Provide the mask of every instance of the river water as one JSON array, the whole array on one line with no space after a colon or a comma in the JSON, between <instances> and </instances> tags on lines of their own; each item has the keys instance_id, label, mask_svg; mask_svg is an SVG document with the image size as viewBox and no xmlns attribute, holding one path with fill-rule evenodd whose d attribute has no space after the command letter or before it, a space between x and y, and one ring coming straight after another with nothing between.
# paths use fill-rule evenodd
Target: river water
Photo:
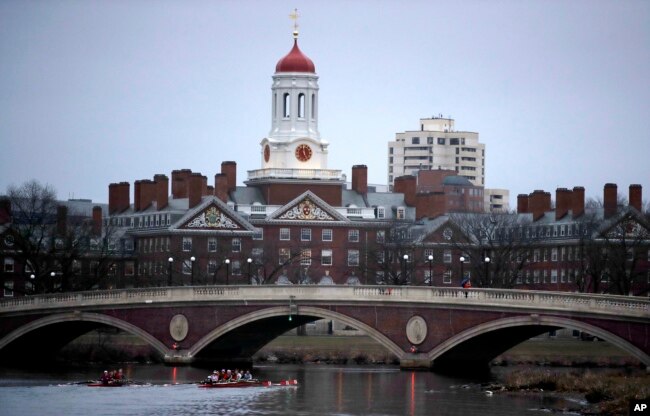
<instances>
[{"instance_id":1,"label":"river water","mask_svg":"<svg viewBox=\"0 0 650 416\"><path fill-rule=\"evenodd\" d=\"M0 415L79 416L119 415L119 414L156 416L203 415L355 415L479 415L483 416L530 415L548 414L548 408L576 407L577 403L565 403L565 399L543 395L501 394L487 395L480 386L487 379L448 377L430 372L401 371L395 367L364 367L317 365L274 365L254 367L253 373L258 378L268 380L297 379L299 386L219 389L199 389L195 383L208 375L207 370L190 367L169 367L161 365L124 365L126 377L136 383L120 388L90 388L81 382L97 378L104 369L99 367L41 372L0 368Z\"/></svg>"}]
</instances>

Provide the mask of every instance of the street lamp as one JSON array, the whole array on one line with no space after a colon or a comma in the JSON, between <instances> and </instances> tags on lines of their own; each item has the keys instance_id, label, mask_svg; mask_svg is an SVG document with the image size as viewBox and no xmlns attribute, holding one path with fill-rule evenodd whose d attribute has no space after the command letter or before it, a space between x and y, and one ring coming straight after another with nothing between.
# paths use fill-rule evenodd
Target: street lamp
<instances>
[{"instance_id":1,"label":"street lamp","mask_svg":"<svg viewBox=\"0 0 650 416\"><path fill-rule=\"evenodd\" d=\"M193 255L190 259L191 263L191 284L193 287L194 283L194 267L196 259Z\"/></svg>"},{"instance_id":2,"label":"street lamp","mask_svg":"<svg viewBox=\"0 0 650 416\"><path fill-rule=\"evenodd\" d=\"M405 285L407 281L407 275L406 277L407 271L407 263L409 258L408 254L404 254L403 257L404 262L403 265L403 281Z\"/></svg>"},{"instance_id":3,"label":"street lamp","mask_svg":"<svg viewBox=\"0 0 650 416\"><path fill-rule=\"evenodd\" d=\"M461 283L464 279L464 272L463 270L464 266L465 258L466 257L462 256L459 258L460 262L460 271Z\"/></svg>"},{"instance_id":4,"label":"street lamp","mask_svg":"<svg viewBox=\"0 0 650 416\"><path fill-rule=\"evenodd\" d=\"M251 268L253 260L249 257L248 259L247 257L248 269L248 273L249 283L253 284L252 283L251 278L252 278L251 273Z\"/></svg>"},{"instance_id":5,"label":"street lamp","mask_svg":"<svg viewBox=\"0 0 650 416\"><path fill-rule=\"evenodd\" d=\"M432 269L433 255L429 254L431 255L428 255L429 271L429 286L432 286L432 277L433 277L432 273Z\"/></svg>"},{"instance_id":6,"label":"street lamp","mask_svg":"<svg viewBox=\"0 0 650 416\"><path fill-rule=\"evenodd\" d=\"M168 260L168 286L172 286L172 266L174 259L171 257L169 257Z\"/></svg>"},{"instance_id":7,"label":"street lamp","mask_svg":"<svg viewBox=\"0 0 650 416\"><path fill-rule=\"evenodd\" d=\"M489 264L491 260L490 257L486 256L484 259L485 269L486 284L490 284L489 275Z\"/></svg>"},{"instance_id":8,"label":"street lamp","mask_svg":"<svg viewBox=\"0 0 650 416\"><path fill-rule=\"evenodd\" d=\"M225 259L226 269L227 274L226 277L226 285L229 285L230 266L230 259Z\"/></svg>"}]
</instances>

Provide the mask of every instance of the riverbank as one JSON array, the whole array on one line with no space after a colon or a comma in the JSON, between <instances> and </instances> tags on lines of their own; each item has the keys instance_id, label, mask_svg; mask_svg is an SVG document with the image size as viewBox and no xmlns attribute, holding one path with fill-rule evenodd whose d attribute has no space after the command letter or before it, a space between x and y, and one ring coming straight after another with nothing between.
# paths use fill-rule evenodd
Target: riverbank
<instances>
[{"instance_id":1,"label":"riverbank","mask_svg":"<svg viewBox=\"0 0 650 416\"><path fill-rule=\"evenodd\" d=\"M489 394L515 392L519 394L556 393L561 395L576 394L580 397L573 408L553 409L548 410L559 413L579 413L585 415L627 415L629 403L633 400L650 400L650 376L647 372L639 370L596 372L590 370L574 371L563 371L535 368L526 368L507 372L498 377L499 381L485 386L485 391Z\"/></svg>"}]
</instances>

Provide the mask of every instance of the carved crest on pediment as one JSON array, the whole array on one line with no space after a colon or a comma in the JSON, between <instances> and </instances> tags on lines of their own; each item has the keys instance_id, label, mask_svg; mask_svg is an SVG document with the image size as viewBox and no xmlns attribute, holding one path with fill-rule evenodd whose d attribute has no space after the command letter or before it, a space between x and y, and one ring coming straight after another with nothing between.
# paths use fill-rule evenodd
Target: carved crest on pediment
<instances>
[{"instance_id":1,"label":"carved crest on pediment","mask_svg":"<svg viewBox=\"0 0 650 416\"><path fill-rule=\"evenodd\" d=\"M279 219L290 220L307 220L330 221L336 220L327 212L314 203L310 198L305 198L297 204L277 218Z\"/></svg>"}]
</instances>

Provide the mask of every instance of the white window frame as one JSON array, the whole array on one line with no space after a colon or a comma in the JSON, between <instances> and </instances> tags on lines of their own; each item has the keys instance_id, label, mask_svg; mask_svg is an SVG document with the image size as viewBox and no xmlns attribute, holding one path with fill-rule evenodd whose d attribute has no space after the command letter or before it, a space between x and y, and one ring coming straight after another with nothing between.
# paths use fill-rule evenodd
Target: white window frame
<instances>
[{"instance_id":1,"label":"white window frame","mask_svg":"<svg viewBox=\"0 0 650 416\"><path fill-rule=\"evenodd\" d=\"M282 241L289 241L290 239L290 228L280 228L279 233L279 240Z\"/></svg>"},{"instance_id":2,"label":"white window frame","mask_svg":"<svg viewBox=\"0 0 650 416\"><path fill-rule=\"evenodd\" d=\"M358 229L352 229L348 230L348 241L351 242L359 242L360 238L360 233Z\"/></svg>"},{"instance_id":3,"label":"white window frame","mask_svg":"<svg viewBox=\"0 0 650 416\"><path fill-rule=\"evenodd\" d=\"M443 263L449 264L452 263L452 251L450 250L444 250L443 253Z\"/></svg>"},{"instance_id":4,"label":"white window frame","mask_svg":"<svg viewBox=\"0 0 650 416\"><path fill-rule=\"evenodd\" d=\"M241 252L241 248L242 242L240 238L232 238L231 245L232 252L236 253Z\"/></svg>"},{"instance_id":5,"label":"white window frame","mask_svg":"<svg viewBox=\"0 0 650 416\"><path fill-rule=\"evenodd\" d=\"M303 266L310 266L312 261L311 256L311 249L301 249L300 260L300 265Z\"/></svg>"},{"instance_id":6,"label":"white window frame","mask_svg":"<svg viewBox=\"0 0 650 416\"><path fill-rule=\"evenodd\" d=\"M331 249L322 249L321 252L321 265L326 266L332 266L333 264L333 250Z\"/></svg>"},{"instance_id":7,"label":"white window frame","mask_svg":"<svg viewBox=\"0 0 650 416\"><path fill-rule=\"evenodd\" d=\"M311 228L301 228L301 241L311 241L312 233L312 232Z\"/></svg>"},{"instance_id":8,"label":"white window frame","mask_svg":"<svg viewBox=\"0 0 650 416\"><path fill-rule=\"evenodd\" d=\"M321 237L322 241L326 241L330 242L333 241L333 230L331 229L322 229Z\"/></svg>"},{"instance_id":9,"label":"white window frame","mask_svg":"<svg viewBox=\"0 0 650 416\"><path fill-rule=\"evenodd\" d=\"M192 243L193 245L192 237L188 237L184 236L182 239L182 251L187 252L191 252L192 250Z\"/></svg>"},{"instance_id":10,"label":"white window frame","mask_svg":"<svg viewBox=\"0 0 650 416\"><path fill-rule=\"evenodd\" d=\"M207 241L207 248L208 252L212 252L212 253L217 251L218 243L218 241L216 237L209 237Z\"/></svg>"},{"instance_id":11,"label":"white window frame","mask_svg":"<svg viewBox=\"0 0 650 416\"><path fill-rule=\"evenodd\" d=\"M359 266L360 257L359 254L359 250L354 249L350 249L349 251L348 249L347 262L348 266L354 267L355 266Z\"/></svg>"},{"instance_id":12,"label":"white window frame","mask_svg":"<svg viewBox=\"0 0 650 416\"><path fill-rule=\"evenodd\" d=\"M452 282L452 273L450 270L446 270L443 274L443 284L451 284Z\"/></svg>"}]
</instances>

